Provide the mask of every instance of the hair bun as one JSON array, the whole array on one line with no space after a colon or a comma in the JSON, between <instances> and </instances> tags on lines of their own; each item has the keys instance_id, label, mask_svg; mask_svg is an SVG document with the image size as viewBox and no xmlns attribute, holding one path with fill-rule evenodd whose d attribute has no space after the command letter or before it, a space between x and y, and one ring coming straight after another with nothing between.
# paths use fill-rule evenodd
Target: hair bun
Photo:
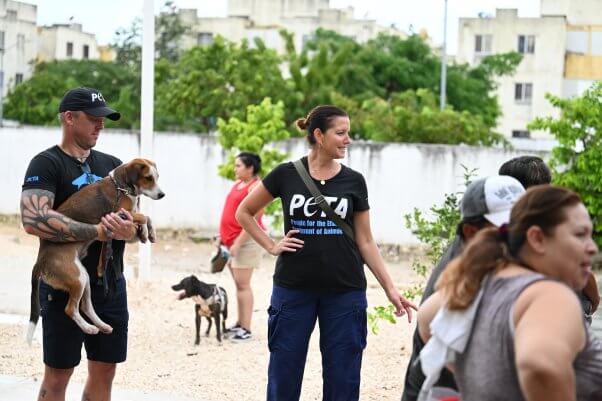
<instances>
[{"instance_id":1,"label":"hair bun","mask_svg":"<svg viewBox=\"0 0 602 401\"><path fill-rule=\"evenodd\" d=\"M307 119L305 118L300 118L298 119L297 119L295 123L296 123L297 127L301 129L301 130L305 130L307 127Z\"/></svg>"}]
</instances>

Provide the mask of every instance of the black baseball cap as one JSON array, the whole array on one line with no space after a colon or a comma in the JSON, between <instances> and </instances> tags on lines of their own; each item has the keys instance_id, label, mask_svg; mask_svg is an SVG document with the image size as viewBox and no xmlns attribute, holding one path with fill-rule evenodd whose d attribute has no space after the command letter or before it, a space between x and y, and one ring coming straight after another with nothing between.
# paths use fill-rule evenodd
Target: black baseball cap
<instances>
[{"instance_id":1,"label":"black baseball cap","mask_svg":"<svg viewBox=\"0 0 602 401\"><path fill-rule=\"evenodd\" d=\"M120 113L106 106L105 100L100 91L92 88L82 87L77 87L66 92L59 106L59 112L72 111L83 111L88 114L97 117L105 117L111 120L116 121L120 119Z\"/></svg>"}]
</instances>

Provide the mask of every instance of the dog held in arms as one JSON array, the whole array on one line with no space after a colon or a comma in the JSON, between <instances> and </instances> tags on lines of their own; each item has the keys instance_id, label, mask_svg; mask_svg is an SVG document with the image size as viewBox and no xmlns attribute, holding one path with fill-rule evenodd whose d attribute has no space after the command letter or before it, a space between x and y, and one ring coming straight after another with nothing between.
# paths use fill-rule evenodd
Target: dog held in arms
<instances>
[{"instance_id":1,"label":"dog held in arms","mask_svg":"<svg viewBox=\"0 0 602 401\"><path fill-rule=\"evenodd\" d=\"M228 300L226 291L221 287L214 284L208 284L198 279L194 274L183 279L177 284L170 287L175 291L180 291L178 295L179 300L191 297L195 300L195 324L196 330L195 345L200 344L200 333L201 317L205 317L209 323L205 335L208 336L212 325L212 318L215 322L218 343L222 343L222 335L225 331L225 322L227 318L227 313Z\"/></svg>"},{"instance_id":2,"label":"dog held in arms","mask_svg":"<svg viewBox=\"0 0 602 401\"><path fill-rule=\"evenodd\" d=\"M103 216L112 212L117 212L122 208L132 213L133 219L138 228L137 235L141 242L155 242L155 233L149 217L136 212L139 196L144 195L152 199L161 199L165 195L157 184L158 174L155 163L146 159L135 159L110 171L108 176L83 188L68 198L56 211L77 221L90 224L98 224ZM31 301L30 322L26 341L31 342L40 313L39 297L39 284L41 277L51 287L68 292L69 296L65 312L86 334L111 333L113 329L98 317L92 306L89 274L80 261L84 258L88 247L94 241L82 242L70 242L58 243L40 239L40 243L37 260L33 268L31 283ZM96 268L98 277L104 277L107 258L104 251ZM24 207L23 220L30 219L34 222L35 211ZM93 324L86 322L79 313L80 307Z\"/></svg>"}]
</instances>

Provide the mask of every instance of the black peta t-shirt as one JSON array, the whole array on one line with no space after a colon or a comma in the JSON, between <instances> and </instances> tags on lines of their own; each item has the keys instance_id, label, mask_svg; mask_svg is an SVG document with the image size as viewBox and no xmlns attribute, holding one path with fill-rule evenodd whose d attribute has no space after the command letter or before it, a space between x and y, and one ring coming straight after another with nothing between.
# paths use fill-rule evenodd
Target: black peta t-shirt
<instances>
[{"instance_id":1,"label":"black peta t-shirt","mask_svg":"<svg viewBox=\"0 0 602 401\"><path fill-rule=\"evenodd\" d=\"M66 199L89 183L100 180L116 167L122 164L118 158L92 149L86 161L90 167L91 175L87 175L82 169L82 164L74 158L67 154L58 146L54 146L36 155L29 164L21 190L36 189L42 189L54 193L55 197L52 209L57 209ZM96 267L99 259L102 242L96 241L90 245L86 256L82 261L91 277L96 277ZM113 256L111 261L114 272L123 271L123 254L125 246L125 241L112 240L112 247Z\"/></svg>"},{"instance_id":2,"label":"black peta t-shirt","mask_svg":"<svg viewBox=\"0 0 602 401\"><path fill-rule=\"evenodd\" d=\"M284 234L293 228L301 231L295 236L304 241L303 247L295 252L284 252L278 257L274 277L274 284L285 287L299 289L340 291L366 288L366 280L363 267L363 260L356 243L345 234L334 222L330 220L315 202L313 197L296 170L291 161L278 166L263 179L263 184L274 198L280 197L283 205L284 225ZM317 180L313 180L335 213L353 227L353 212L365 211L369 209L366 183L362 175L343 165L340 172L323 185ZM308 168L307 157L303 157L303 164Z\"/></svg>"}]
</instances>

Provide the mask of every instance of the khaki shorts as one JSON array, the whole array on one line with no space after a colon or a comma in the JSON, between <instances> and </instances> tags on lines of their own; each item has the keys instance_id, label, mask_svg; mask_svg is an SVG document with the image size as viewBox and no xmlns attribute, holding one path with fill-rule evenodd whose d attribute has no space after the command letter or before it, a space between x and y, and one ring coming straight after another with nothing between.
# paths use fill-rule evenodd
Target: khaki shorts
<instances>
[{"instance_id":1,"label":"khaki shorts","mask_svg":"<svg viewBox=\"0 0 602 401\"><path fill-rule=\"evenodd\" d=\"M230 263L230 267L233 268L247 269L251 268L258 268L260 264L263 250L254 240L250 239L241 246L236 256L231 259Z\"/></svg>"}]
</instances>

